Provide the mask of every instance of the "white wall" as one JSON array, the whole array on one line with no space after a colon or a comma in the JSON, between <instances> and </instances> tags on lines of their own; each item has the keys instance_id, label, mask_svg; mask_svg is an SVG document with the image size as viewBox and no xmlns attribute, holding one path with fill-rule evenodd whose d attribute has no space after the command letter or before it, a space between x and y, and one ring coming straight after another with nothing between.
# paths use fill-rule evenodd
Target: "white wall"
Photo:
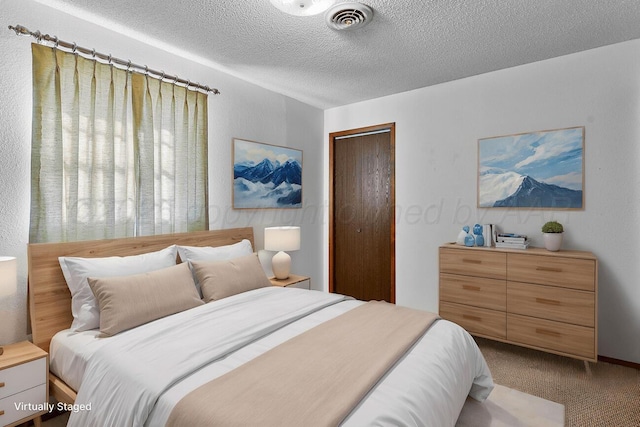
<instances>
[{"instance_id":1,"label":"white wall","mask_svg":"<svg viewBox=\"0 0 640 427\"><path fill-rule=\"evenodd\" d=\"M332 132L390 122L396 123L397 279L397 300L399 304L434 311L438 310L438 286L437 247L444 242L453 241L463 224L498 223L504 230L530 235L535 246L542 246L540 227L546 220L557 219L566 226L564 248L593 251L599 260L599 355L640 363L640 240L639 236L640 218L640 40L628 42L377 99L325 111L324 134ZM585 125L585 191L586 207L583 211L476 209L477 143L478 138ZM325 137L325 199L328 199L328 149Z\"/></svg>"},{"instance_id":2,"label":"white wall","mask_svg":"<svg viewBox=\"0 0 640 427\"><path fill-rule=\"evenodd\" d=\"M321 161L313 161L322 157L322 111L243 81L198 62L191 61L50 8L32 0L2 0L3 24L21 24L33 31L38 30L71 42L141 64L220 89L222 95L209 97L209 150L210 212L212 229L252 225L255 233L257 250L263 247L262 228L269 225L302 225L302 249L292 254L294 273L320 277L322 265L316 261L322 257L321 232L317 211L322 202ZM21 340L27 336L26 281L30 199L31 81L31 37L18 37L5 26L0 32L0 53L3 59L0 64L2 103L0 116L0 255L18 257L18 291L16 295L0 299L0 345ZM303 149L304 209L235 211L231 209L231 142L234 137ZM312 285L320 286L320 281L312 279Z\"/></svg>"}]
</instances>

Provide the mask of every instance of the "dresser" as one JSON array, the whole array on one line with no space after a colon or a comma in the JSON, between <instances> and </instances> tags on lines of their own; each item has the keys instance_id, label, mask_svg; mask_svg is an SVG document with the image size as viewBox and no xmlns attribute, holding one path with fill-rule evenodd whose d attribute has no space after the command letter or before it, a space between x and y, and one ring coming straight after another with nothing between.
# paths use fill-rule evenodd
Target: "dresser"
<instances>
[{"instance_id":1,"label":"dresser","mask_svg":"<svg viewBox=\"0 0 640 427\"><path fill-rule=\"evenodd\" d=\"M452 244L445 244L439 248L439 312L442 317L458 324L474 335L588 361L597 362L597 305L598 265L596 257L591 252L563 250L554 253L542 248L531 248L524 250L481 247L469 247Z\"/></svg>"}]
</instances>

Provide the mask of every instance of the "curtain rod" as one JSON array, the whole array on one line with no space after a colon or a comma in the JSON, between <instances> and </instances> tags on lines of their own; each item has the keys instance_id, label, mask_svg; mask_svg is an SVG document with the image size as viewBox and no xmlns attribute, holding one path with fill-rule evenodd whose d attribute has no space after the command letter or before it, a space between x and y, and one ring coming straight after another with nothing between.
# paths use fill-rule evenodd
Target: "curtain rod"
<instances>
[{"instance_id":1,"label":"curtain rod","mask_svg":"<svg viewBox=\"0 0 640 427\"><path fill-rule=\"evenodd\" d=\"M212 88L180 78L176 76L166 75L164 71L158 71L133 63L129 60L124 60L101 53L95 51L95 49L89 49L78 46L75 42L71 43L65 41L59 40L57 36L43 35L40 31L32 32L23 26L19 25L14 26L8 25L9 29L15 31L16 35L27 36L31 36L35 38L39 44L44 44L43 40L54 44L54 48L63 48L69 52L74 53L81 53L96 60L101 60L112 65L121 67L125 70L144 74L163 81L173 82L174 84L183 86L191 90L203 91L208 93L212 93L216 95L220 94L219 89Z\"/></svg>"}]
</instances>

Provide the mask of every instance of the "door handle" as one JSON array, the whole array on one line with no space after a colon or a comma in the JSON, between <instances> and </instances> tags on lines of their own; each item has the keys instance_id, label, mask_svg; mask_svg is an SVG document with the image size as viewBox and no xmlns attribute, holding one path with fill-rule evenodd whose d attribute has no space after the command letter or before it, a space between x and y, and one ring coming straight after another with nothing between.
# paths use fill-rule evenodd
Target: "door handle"
<instances>
[{"instance_id":1,"label":"door handle","mask_svg":"<svg viewBox=\"0 0 640 427\"><path fill-rule=\"evenodd\" d=\"M357 228L356 231L357 233L361 233L361 229L359 228Z\"/></svg>"}]
</instances>

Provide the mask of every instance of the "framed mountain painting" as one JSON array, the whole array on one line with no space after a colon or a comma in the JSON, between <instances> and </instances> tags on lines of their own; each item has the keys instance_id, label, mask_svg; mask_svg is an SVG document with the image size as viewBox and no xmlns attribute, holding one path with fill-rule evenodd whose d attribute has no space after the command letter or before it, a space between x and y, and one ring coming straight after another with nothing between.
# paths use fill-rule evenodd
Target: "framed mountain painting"
<instances>
[{"instance_id":1,"label":"framed mountain painting","mask_svg":"<svg viewBox=\"0 0 640 427\"><path fill-rule=\"evenodd\" d=\"M233 209L293 208L302 208L302 151L300 150L241 139L233 138Z\"/></svg>"},{"instance_id":2,"label":"framed mountain painting","mask_svg":"<svg viewBox=\"0 0 640 427\"><path fill-rule=\"evenodd\" d=\"M478 144L478 207L564 209L584 209L584 127L568 128L533 132L479 139Z\"/></svg>"}]
</instances>

